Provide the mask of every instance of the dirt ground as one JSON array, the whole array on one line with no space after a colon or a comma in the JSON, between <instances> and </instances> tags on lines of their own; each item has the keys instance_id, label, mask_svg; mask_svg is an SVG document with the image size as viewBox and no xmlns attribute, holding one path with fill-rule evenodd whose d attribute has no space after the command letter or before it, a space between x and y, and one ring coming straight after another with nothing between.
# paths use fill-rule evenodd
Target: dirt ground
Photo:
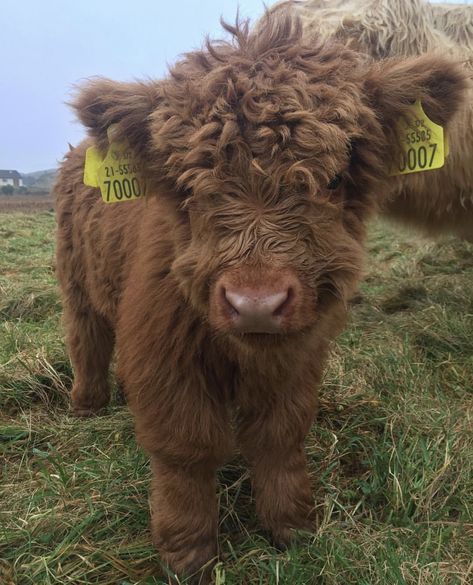
<instances>
[{"instance_id":1,"label":"dirt ground","mask_svg":"<svg viewBox=\"0 0 473 585\"><path fill-rule=\"evenodd\" d=\"M51 194L47 192L30 195L16 195L10 196L4 195L0 195L0 213L22 212L26 213L48 211L53 210L54 206L54 200Z\"/></svg>"}]
</instances>

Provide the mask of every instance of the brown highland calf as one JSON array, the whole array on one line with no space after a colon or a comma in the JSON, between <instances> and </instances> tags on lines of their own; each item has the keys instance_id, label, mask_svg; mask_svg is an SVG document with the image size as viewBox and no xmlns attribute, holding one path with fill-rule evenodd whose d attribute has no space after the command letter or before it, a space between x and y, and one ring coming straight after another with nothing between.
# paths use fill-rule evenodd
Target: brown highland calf
<instances>
[{"instance_id":1,"label":"brown highland calf","mask_svg":"<svg viewBox=\"0 0 473 585\"><path fill-rule=\"evenodd\" d=\"M109 400L108 369L114 345L117 351L117 370L135 419L137 439L150 455L153 474L151 502L153 539L164 561L180 574L190 574L217 555L216 470L238 447L250 464L258 516L278 545L289 542L292 529L312 527L313 505L303 443L317 410L317 392L330 342L343 326L348 302L361 276L365 222L386 190L388 163L396 149L396 123L416 97L439 123L447 125L462 102L466 81L462 68L443 58L424 57L370 64L366 57L335 42L303 41L301 22L282 16L268 18L256 36L248 32L248 25L227 26L233 41L208 44L204 51L190 53L160 82L122 83L98 79L84 86L74 105L91 138L67 155L56 186L58 230L57 271L62 286L69 349L76 376L71 399L77 415L88 415L105 406ZM83 184L85 150L91 143L105 151L109 126L115 125L115 137L128 139L149 188L147 199L118 204L104 204L98 191Z\"/></svg>"},{"instance_id":2,"label":"brown highland calf","mask_svg":"<svg viewBox=\"0 0 473 585\"><path fill-rule=\"evenodd\" d=\"M349 44L377 60L393 57L402 58L419 55L428 52L449 56L463 63L468 76L473 78L473 5L432 4L424 0L303 0L299 2L282 2L271 9L275 12L288 9L302 18L305 34L309 38L315 35L326 38L335 37L345 44ZM392 181L391 195L385 199L384 212L389 216L422 229L431 234L452 233L473 242L473 90L450 128L450 154L443 168L435 172L417 173Z\"/></svg>"}]
</instances>

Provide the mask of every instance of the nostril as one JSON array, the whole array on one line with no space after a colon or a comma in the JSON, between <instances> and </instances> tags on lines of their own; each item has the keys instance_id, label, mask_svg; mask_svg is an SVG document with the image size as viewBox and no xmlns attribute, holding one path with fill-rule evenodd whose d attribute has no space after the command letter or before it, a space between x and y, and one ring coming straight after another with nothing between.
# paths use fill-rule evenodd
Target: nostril
<instances>
[{"instance_id":1,"label":"nostril","mask_svg":"<svg viewBox=\"0 0 473 585\"><path fill-rule=\"evenodd\" d=\"M292 303L294 296L294 291L291 286L285 293L285 297L275 309L273 310L272 315L276 317L284 315L287 311Z\"/></svg>"},{"instance_id":2,"label":"nostril","mask_svg":"<svg viewBox=\"0 0 473 585\"><path fill-rule=\"evenodd\" d=\"M239 315L239 311L238 310L231 301L231 293L228 293L226 288L222 286L220 293L221 298L223 306L225 307L230 315L230 316L235 317Z\"/></svg>"}]
</instances>

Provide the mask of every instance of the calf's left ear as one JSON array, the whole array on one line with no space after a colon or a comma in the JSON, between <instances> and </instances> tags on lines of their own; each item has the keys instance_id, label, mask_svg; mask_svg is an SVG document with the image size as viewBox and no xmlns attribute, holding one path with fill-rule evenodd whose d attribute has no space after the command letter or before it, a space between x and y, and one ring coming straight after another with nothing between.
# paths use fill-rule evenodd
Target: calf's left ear
<instances>
[{"instance_id":1,"label":"calf's left ear","mask_svg":"<svg viewBox=\"0 0 473 585\"><path fill-rule=\"evenodd\" d=\"M148 118L160 101L159 84L151 82L147 83L134 82L130 83L118 82L103 78L95 78L80 87L75 98L71 104L75 110L80 120L88 130L89 134L102 150L106 150L108 142L107 133L109 127L113 125L117 128L114 134L118 139L125 139L138 151L146 146L149 136L149 123Z\"/></svg>"},{"instance_id":2,"label":"calf's left ear","mask_svg":"<svg viewBox=\"0 0 473 585\"><path fill-rule=\"evenodd\" d=\"M442 126L446 126L466 101L466 90L472 86L466 68L456 61L434 55L425 55L420 57L405 59L390 59L378 62L372 67L365 81L365 88L372 106L376 111L387 133L394 132L398 120L407 114L409 106L417 100L421 101L424 110L431 120Z\"/></svg>"}]
</instances>

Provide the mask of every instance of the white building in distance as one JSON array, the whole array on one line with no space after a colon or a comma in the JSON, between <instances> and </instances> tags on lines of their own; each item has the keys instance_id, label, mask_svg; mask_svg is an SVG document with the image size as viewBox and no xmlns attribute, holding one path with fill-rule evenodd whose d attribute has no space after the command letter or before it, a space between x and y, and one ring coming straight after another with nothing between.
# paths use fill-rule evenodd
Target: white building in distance
<instances>
[{"instance_id":1,"label":"white building in distance","mask_svg":"<svg viewBox=\"0 0 473 585\"><path fill-rule=\"evenodd\" d=\"M6 185L10 185L14 187L18 187L23 186L23 182L21 176L19 172L15 170L0 170L0 187Z\"/></svg>"}]
</instances>

